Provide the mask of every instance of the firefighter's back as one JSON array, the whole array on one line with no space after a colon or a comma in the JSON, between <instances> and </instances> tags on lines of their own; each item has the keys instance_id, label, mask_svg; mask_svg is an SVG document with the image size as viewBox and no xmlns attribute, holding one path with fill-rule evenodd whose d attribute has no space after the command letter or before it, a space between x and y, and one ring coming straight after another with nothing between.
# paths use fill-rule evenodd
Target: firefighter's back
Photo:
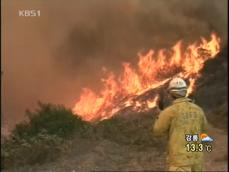
<instances>
[{"instance_id":1,"label":"firefighter's back","mask_svg":"<svg viewBox=\"0 0 229 172\"><path fill-rule=\"evenodd\" d=\"M188 151L186 146L189 142L188 141L190 139L190 135L194 135L199 136L205 129L206 120L205 117L203 110L198 106L187 99L183 98L182 101L175 101L175 103L170 107L173 113L173 117L171 123L171 125L169 131L169 163L173 166L184 166L188 166L194 168L200 169L202 167L198 167L202 164L203 153L201 152L196 152ZM197 142L190 142L191 143L199 144L199 139Z\"/></svg>"}]
</instances>

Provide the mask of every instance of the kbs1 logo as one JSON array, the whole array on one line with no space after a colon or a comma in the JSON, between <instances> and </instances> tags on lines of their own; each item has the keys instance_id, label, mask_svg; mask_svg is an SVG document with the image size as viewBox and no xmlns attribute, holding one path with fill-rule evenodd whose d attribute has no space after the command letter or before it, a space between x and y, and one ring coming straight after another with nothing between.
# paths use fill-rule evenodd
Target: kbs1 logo
<instances>
[{"instance_id":1,"label":"kbs1 logo","mask_svg":"<svg viewBox=\"0 0 229 172\"><path fill-rule=\"evenodd\" d=\"M40 10L19 10L18 13L19 17L37 17L41 16L41 14Z\"/></svg>"}]
</instances>

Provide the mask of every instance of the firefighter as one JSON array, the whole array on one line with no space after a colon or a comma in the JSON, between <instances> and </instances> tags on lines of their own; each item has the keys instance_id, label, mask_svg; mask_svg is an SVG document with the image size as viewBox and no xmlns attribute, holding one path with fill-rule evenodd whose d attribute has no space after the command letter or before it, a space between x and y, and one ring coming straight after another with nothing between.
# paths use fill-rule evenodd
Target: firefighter
<instances>
[{"instance_id":1,"label":"firefighter","mask_svg":"<svg viewBox=\"0 0 229 172\"><path fill-rule=\"evenodd\" d=\"M202 109L198 106L192 102L192 100L186 97L187 91L187 85L185 81L181 78L176 77L172 79L169 83L168 90L169 95L173 100L172 105L168 107L164 110L160 112L154 124L153 128L153 132L154 136L168 136L169 140L168 145L167 165L168 171L202 171L203 165L203 152L199 151L188 151L186 147L187 141L187 136L197 135L198 137L201 133L205 133L207 129L207 121L204 113ZM196 144L200 143L199 138Z\"/></svg>"}]
</instances>

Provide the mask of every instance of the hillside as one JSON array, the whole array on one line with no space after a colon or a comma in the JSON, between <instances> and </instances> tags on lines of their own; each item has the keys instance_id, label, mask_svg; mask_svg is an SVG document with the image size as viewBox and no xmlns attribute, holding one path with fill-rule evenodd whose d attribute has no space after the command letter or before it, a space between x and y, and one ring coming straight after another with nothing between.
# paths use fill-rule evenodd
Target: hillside
<instances>
[{"instance_id":1,"label":"hillside","mask_svg":"<svg viewBox=\"0 0 229 172\"><path fill-rule=\"evenodd\" d=\"M125 109L112 118L97 123L93 125L82 135L76 134L70 141L68 145L68 150L64 153L56 160L52 162L34 165L28 165L10 168L4 172L25 172L29 171L38 172L88 172L93 170L98 171L135 171L152 170L159 171L164 170L165 164L166 138L157 139L152 136L151 129L154 119L155 109L152 109L144 113L138 113L129 111ZM198 81L197 89L192 96L196 103L202 106L210 123L209 135L213 137L215 141L213 144L213 150L211 153L207 153L205 159L205 170L212 171L226 171L227 167L227 150L226 146L227 140L227 132L226 130L228 117L227 100L227 50L225 47L218 56L220 57L207 61L203 70L202 71L202 76Z\"/></svg>"}]
</instances>

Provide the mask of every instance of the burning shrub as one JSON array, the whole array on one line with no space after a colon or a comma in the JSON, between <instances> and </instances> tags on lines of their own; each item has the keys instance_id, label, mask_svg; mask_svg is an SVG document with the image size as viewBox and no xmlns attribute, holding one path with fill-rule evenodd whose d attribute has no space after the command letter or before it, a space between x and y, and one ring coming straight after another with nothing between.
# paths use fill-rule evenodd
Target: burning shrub
<instances>
[{"instance_id":1,"label":"burning shrub","mask_svg":"<svg viewBox=\"0 0 229 172\"><path fill-rule=\"evenodd\" d=\"M149 90L156 89L167 83L172 77L177 76L189 81L189 86L186 94L189 95L195 90L197 79L201 77L200 72L203 68L206 61L210 59L214 59L220 51L220 38L213 32L209 40L202 37L197 41L184 47L182 41L178 41L174 46L169 49L160 49L156 51L152 49L145 54L140 53L138 54L139 58L138 62L135 66L128 62L122 63L123 69L120 74L115 74L114 72L105 70L106 75L102 78L103 83L100 91L93 91L93 89L88 88L84 88L83 91L78 100L73 108L73 112L81 116L85 121L93 121L102 120L110 118L123 108L131 106L135 108L138 112L143 111L140 109L148 109L156 106L157 98L157 94L154 95L151 100L144 102L140 102L135 100L136 97Z\"/></svg>"}]
</instances>

